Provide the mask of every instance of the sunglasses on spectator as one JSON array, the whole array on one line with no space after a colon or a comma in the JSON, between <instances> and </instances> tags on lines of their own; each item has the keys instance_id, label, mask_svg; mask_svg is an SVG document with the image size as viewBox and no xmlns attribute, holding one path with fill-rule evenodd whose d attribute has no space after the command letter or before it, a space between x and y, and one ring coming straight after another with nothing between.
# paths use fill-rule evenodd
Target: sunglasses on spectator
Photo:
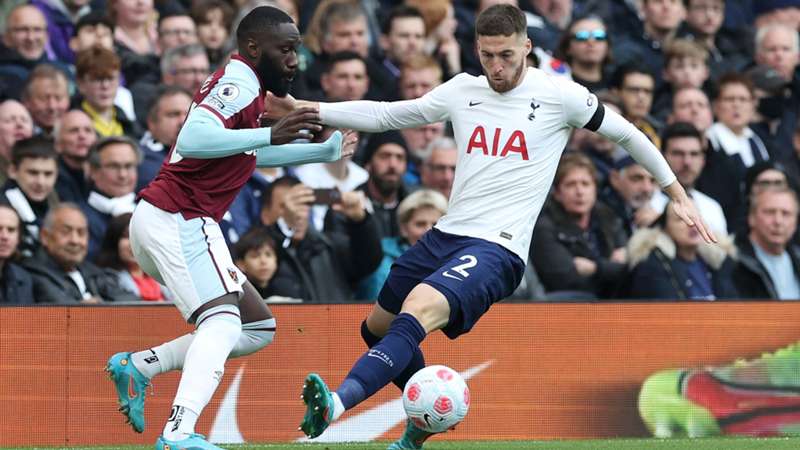
<instances>
[{"instance_id":1,"label":"sunglasses on spectator","mask_svg":"<svg viewBox=\"0 0 800 450\"><path fill-rule=\"evenodd\" d=\"M581 30L574 33L573 38L577 41L582 42L586 42L591 38L597 41L605 41L607 37L606 31L602 29L596 29L594 30Z\"/></svg>"}]
</instances>

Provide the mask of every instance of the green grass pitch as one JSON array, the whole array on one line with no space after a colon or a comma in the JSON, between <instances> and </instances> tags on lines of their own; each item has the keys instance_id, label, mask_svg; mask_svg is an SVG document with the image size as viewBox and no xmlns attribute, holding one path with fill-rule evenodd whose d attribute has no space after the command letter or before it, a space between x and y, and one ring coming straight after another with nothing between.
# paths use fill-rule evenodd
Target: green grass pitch
<instances>
[{"instance_id":1,"label":"green grass pitch","mask_svg":"<svg viewBox=\"0 0 800 450\"><path fill-rule=\"evenodd\" d=\"M552 441L469 441L431 442L425 445L425 450L521 450L525 449L542 450L646 450L650 449L659 450L687 449L698 450L749 450L753 449L776 450L800 449L800 438L706 438L704 439L625 439ZM223 446L230 450L385 450L389 442L377 443L328 444L256 444ZM150 450L153 446L125 446L123 447L55 447L76 450ZM41 448L25 447L24 450L45 449ZM50 446L47 450L55 449Z\"/></svg>"}]
</instances>

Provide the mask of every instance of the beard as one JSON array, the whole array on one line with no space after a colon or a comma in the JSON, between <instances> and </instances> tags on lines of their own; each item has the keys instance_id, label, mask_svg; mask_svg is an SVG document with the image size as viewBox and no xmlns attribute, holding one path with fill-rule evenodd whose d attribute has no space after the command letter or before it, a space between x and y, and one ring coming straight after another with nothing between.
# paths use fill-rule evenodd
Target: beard
<instances>
[{"instance_id":1,"label":"beard","mask_svg":"<svg viewBox=\"0 0 800 450\"><path fill-rule=\"evenodd\" d=\"M499 93L504 93L509 91L516 87L523 72L527 68L524 58L516 68L515 68L513 76L508 80L503 80L499 82L492 80L487 71L484 71L489 85L495 91Z\"/></svg>"},{"instance_id":2,"label":"beard","mask_svg":"<svg viewBox=\"0 0 800 450\"><path fill-rule=\"evenodd\" d=\"M291 86L291 80L287 79L280 67L272 62L266 56L262 55L261 59L256 68L257 68L258 74L263 84L263 88L271 92L278 97L285 97L288 93Z\"/></svg>"},{"instance_id":3,"label":"beard","mask_svg":"<svg viewBox=\"0 0 800 450\"><path fill-rule=\"evenodd\" d=\"M382 196L388 197L395 193L399 188L401 182L401 178L393 179L389 179L382 177L376 176L374 178L375 186Z\"/></svg>"}]
</instances>

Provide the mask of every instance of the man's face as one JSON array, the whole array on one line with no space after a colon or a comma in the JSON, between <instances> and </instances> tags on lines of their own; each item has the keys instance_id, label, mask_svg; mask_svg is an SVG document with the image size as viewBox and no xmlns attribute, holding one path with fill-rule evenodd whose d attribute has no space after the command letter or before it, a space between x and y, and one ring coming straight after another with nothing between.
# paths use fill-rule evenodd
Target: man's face
<instances>
[{"instance_id":1,"label":"man's face","mask_svg":"<svg viewBox=\"0 0 800 450\"><path fill-rule=\"evenodd\" d=\"M791 195L785 192L777 192L766 190L757 195L754 200L756 204L748 216L748 224L751 230L750 237L764 248L784 248L795 232L797 223L798 207Z\"/></svg>"},{"instance_id":2,"label":"man's face","mask_svg":"<svg viewBox=\"0 0 800 450\"><path fill-rule=\"evenodd\" d=\"M97 46L108 49L113 50L113 35L112 30L103 24L82 27L76 36L70 40L70 48L76 53Z\"/></svg>"},{"instance_id":3,"label":"man's face","mask_svg":"<svg viewBox=\"0 0 800 450\"><path fill-rule=\"evenodd\" d=\"M577 167L569 171L558 184L553 192L554 199L559 203L568 214L578 216L589 214L594 206L596 201L596 182L588 170L582 167Z\"/></svg>"},{"instance_id":4,"label":"man's face","mask_svg":"<svg viewBox=\"0 0 800 450\"><path fill-rule=\"evenodd\" d=\"M76 109L65 114L62 120L59 128L59 132L55 140L55 147L56 151L65 157L80 161L84 161L88 158L89 148L98 140L90 118L82 111Z\"/></svg>"},{"instance_id":5,"label":"man's face","mask_svg":"<svg viewBox=\"0 0 800 450\"><path fill-rule=\"evenodd\" d=\"M285 204L284 199L289 192L291 187L287 185L277 185L271 190L270 204L263 207L261 211L261 220L264 225L272 225L281 217L285 215Z\"/></svg>"},{"instance_id":6,"label":"man's face","mask_svg":"<svg viewBox=\"0 0 800 450\"><path fill-rule=\"evenodd\" d=\"M0 103L0 155L7 159L10 159L10 151L14 144L19 140L31 137L33 132L33 123L30 115L23 105L13 100L9 100L4 102Z\"/></svg>"},{"instance_id":7,"label":"man's face","mask_svg":"<svg viewBox=\"0 0 800 450\"><path fill-rule=\"evenodd\" d=\"M375 153L366 166L372 181L381 193L387 196L397 192L400 186L407 167L407 161L406 152L400 145L392 143L387 143L380 146Z\"/></svg>"},{"instance_id":8,"label":"man's face","mask_svg":"<svg viewBox=\"0 0 800 450\"><path fill-rule=\"evenodd\" d=\"M168 50L182 45L193 44L198 42L196 27L193 20L188 16L172 16L163 20L159 26L158 35L158 41L162 54Z\"/></svg>"},{"instance_id":9,"label":"man's face","mask_svg":"<svg viewBox=\"0 0 800 450\"><path fill-rule=\"evenodd\" d=\"M714 110L718 120L737 133L741 132L749 124L753 117L755 109L755 102L753 96L746 86L736 83L729 83L722 87L718 97L714 103Z\"/></svg>"},{"instance_id":10,"label":"man's face","mask_svg":"<svg viewBox=\"0 0 800 450\"><path fill-rule=\"evenodd\" d=\"M620 91L620 96L622 100L625 113L630 120L638 120L642 119L648 115L653 101L654 81L652 77L646 74L640 73L630 73L624 78Z\"/></svg>"},{"instance_id":11,"label":"man's face","mask_svg":"<svg viewBox=\"0 0 800 450\"><path fill-rule=\"evenodd\" d=\"M51 130L63 115L69 109L69 97L67 84L66 80L61 77L51 78L36 78L29 87L29 98L24 99L24 103L31 115L35 124L46 130Z\"/></svg>"},{"instance_id":12,"label":"man's face","mask_svg":"<svg viewBox=\"0 0 800 450\"><path fill-rule=\"evenodd\" d=\"M440 148L434 149L428 159L423 165L420 171L421 180L421 184L426 187L437 190L449 199L453 183L455 173L457 158L457 148Z\"/></svg>"},{"instance_id":13,"label":"man's face","mask_svg":"<svg viewBox=\"0 0 800 450\"><path fill-rule=\"evenodd\" d=\"M685 11L682 0L644 0L643 10L646 24L655 29L664 32L675 30L681 22L685 16Z\"/></svg>"},{"instance_id":14,"label":"man's face","mask_svg":"<svg viewBox=\"0 0 800 450\"><path fill-rule=\"evenodd\" d=\"M367 91L369 86L369 80L365 64L358 59L337 62L328 73L323 73L321 80L321 86L327 98L331 100L339 101L362 100Z\"/></svg>"},{"instance_id":15,"label":"man's face","mask_svg":"<svg viewBox=\"0 0 800 450\"><path fill-rule=\"evenodd\" d=\"M136 151L128 145L123 143L115 143L104 146L100 153L100 163L99 167L92 167L91 174L91 178L97 188L103 193L112 197L119 197L129 194L134 191L137 180L137 176L138 156Z\"/></svg>"},{"instance_id":16,"label":"man's face","mask_svg":"<svg viewBox=\"0 0 800 450\"><path fill-rule=\"evenodd\" d=\"M19 242L20 230L20 222L16 213L8 206L0 207L0 261L4 261L10 258L16 250Z\"/></svg>"},{"instance_id":17,"label":"man's face","mask_svg":"<svg viewBox=\"0 0 800 450\"><path fill-rule=\"evenodd\" d=\"M706 36L711 36L716 35L724 20L725 10L724 0L691 0L689 4L686 18L686 22L690 25L692 29Z\"/></svg>"},{"instance_id":18,"label":"man's face","mask_svg":"<svg viewBox=\"0 0 800 450\"><path fill-rule=\"evenodd\" d=\"M403 70L399 82L399 86L401 98L407 100L418 98L430 91L437 86L441 84L441 78L438 71L433 68L424 68L417 70Z\"/></svg>"},{"instance_id":19,"label":"man's face","mask_svg":"<svg viewBox=\"0 0 800 450\"><path fill-rule=\"evenodd\" d=\"M204 52L190 56L175 59L174 69L172 73L166 73L162 76L165 84L179 86L191 92L196 92L209 75L210 71L210 64L207 56Z\"/></svg>"},{"instance_id":20,"label":"man's face","mask_svg":"<svg viewBox=\"0 0 800 450\"><path fill-rule=\"evenodd\" d=\"M47 32L47 24L44 16L35 6L29 6L16 9L8 18L7 26L4 38L4 42L7 47L15 49L24 59L34 61L42 57L48 37Z\"/></svg>"},{"instance_id":21,"label":"man's face","mask_svg":"<svg viewBox=\"0 0 800 450\"><path fill-rule=\"evenodd\" d=\"M191 97L182 93L177 94L163 97L158 101L156 116L154 119L148 118L147 122L148 128L156 141L161 143L170 148L176 141L178 134L191 104Z\"/></svg>"},{"instance_id":22,"label":"man's face","mask_svg":"<svg viewBox=\"0 0 800 450\"><path fill-rule=\"evenodd\" d=\"M400 66L414 56L422 53L425 35L425 24L422 18L416 17L401 17L393 20L390 31L386 36L382 36L381 43L389 59Z\"/></svg>"},{"instance_id":23,"label":"man's face","mask_svg":"<svg viewBox=\"0 0 800 450\"><path fill-rule=\"evenodd\" d=\"M88 246L88 230L87 221L83 213L78 210L70 208L64 208L55 212L51 229L42 229L40 233L42 245L54 260L65 270L72 270L83 261L86 255Z\"/></svg>"},{"instance_id":24,"label":"man's face","mask_svg":"<svg viewBox=\"0 0 800 450\"><path fill-rule=\"evenodd\" d=\"M402 129L401 133L407 144L410 151L415 158L424 159L427 157L427 150L430 143L436 139L444 135L445 126L443 122L437 122L419 127Z\"/></svg>"},{"instance_id":25,"label":"man's face","mask_svg":"<svg viewBox=\"0 0 800 450\"><path fill-rule=\"evenodd\" d=\"M677 137L669 140L664 151L664 156L672 170L676 175L680 184L687 188L692 188L696 180L700 174L705 164L705 156L701 141L693 137Z\"/></svg>"},{"instance_id":26,"label":"man's face","mask_svg":"<svg viewBox=\"0 0 800 450\"><path fill-rule=\"evenodd\" d=\"M342 51L352 51L365 58L368 57L367 22L365 17L359 17L351 21L335 21L331 23L327 35L323 37L322 48L323 52L329 55Z\"/></svg>"},{"instance_id":27,"label":"man's face","mask_svg":"<svg viewBox=\"0 0 800 450\"><path fill-rule=\"evenodd\" d=\"M257 47L259 53L256 59L256 68L261 80L267 89L280 98L286 96L297 71L298 64L297 49L301 42L299 31L293 23L283 23L276 28L264 31L260 36Z\"/></svg>"},{"instance_id":28,"label":"man's face","mask_svg":"<svg viewBox=\"0 0 800 450\"><path fill-rule=\"evenodd\" d=\"M112 109L119 84L119 71L103 74L105 75L93 74L87 74L77 82L79 90L89 105L100 112L105 112Z\"/></svg>"},{"instance_id":29,"label":"man's face","mask_svg":"<svg viewBox=\"0 0 800 450\"><path fill-rule=\"evenodd\" d=\"M760 65L764 65L772 68L779 72L785 81L790 81L792 78L800 57L798 53L798 49L794 47L794 36L791 34L796 32L783 27L770 30L764 37L758 49L757 47L755 56L756 62Z\"/></svg>"},{"instance_id":30,"label":"man's face","mask_svg":"<svg viewBox=\"0 0 800 450\"><path fill-rule=\"evenodd\" d=\"M686 87L700 88L709 76L709 71L707 66L701 59L695 58L672 58L664 71L664 79L668 81L672 86L674 90Z\"/></svg>"},{"instance_id":31,"label":"man's face","mask_svg":"<svg viewBox=\"0 0 800 450\"><path fill-rule=\"evenodd\" d=\"M653 176L645 169L641 166L637 164L632 164L618 171L612 169L609 180L612 186L620 195L628 206L635 210L647 204L650 200L655 190L655 184Z\"/></svg>"},{"instance_id":32,"label":"man's face","mask_svg":"<svg viewBox=\"0 0 800 450\"><path fill-rule=\"evenodd\" d=\"M37 202L45 201L54 188L57 175L57 165L55 159L43 158L24 158L19 164L19 166L12 165L9 172L9 176L16 181L20 188L30 200Z\"/></svg>"},{"instance_id":33,"label":"man's face","mask_svg":"<svg viewBox=\"0 0 800 450\"><path fill-rule=\"evenodd\" d=\"M708 98L705 93L698 89L684 89L677 92L673 98L673 110L670 116L670 123L681 122L687 122L693 124L701 133L708 129L713 123L713 117L710 104Z\"/></svg>"},{"instance_id":34,"label":"man's face","mask_svg":"<svg viewBox=\"0 0 800 450\"><path fill-rule=\"evenodd\" d=\"M497 92L503 93L512 89L518 84L526 67L526 58L531 50L531 41L525 36L513 34L509 36L478 36L477 47L480 61L490 87Z\"/></svg>"}]
</instances>

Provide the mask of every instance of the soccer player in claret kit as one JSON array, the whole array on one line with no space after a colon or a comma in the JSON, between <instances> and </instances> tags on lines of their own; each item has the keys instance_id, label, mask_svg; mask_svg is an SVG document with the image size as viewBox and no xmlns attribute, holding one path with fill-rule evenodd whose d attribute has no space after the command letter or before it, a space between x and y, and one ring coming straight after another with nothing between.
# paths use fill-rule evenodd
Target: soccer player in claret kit
<instances>
[{"instance_id":1,"label":"soccer player in claret kit","mask_svg":"<svg viewBox=\"0 0 800 450\"><path fill-rule=\"evenodd\" d=\"M144 351L117 353L110 358L107 369L117 389L121 409L137 433L144 430L144 399L151 377L177 368L183 371L169 419L155 449L219 449L194 431L195 422L220 383L226 359L252 353L271 343L277 323L262 298L233 263L218 224L237 194L258 166L280 166L314 162L330 162L351 154L355 145L355 135L336 131L325 143L305 144L287 144L297 139L310 139L320 128L317 111L301 108L267 128L259 128L266 91L284 97L297 68L297 47L300 43L300 35L291 18L279 9L265 6L254 9L242 20L237 30L238 52L226 66L209 77L195 95L190 111L177 139L158 175L140 194L140 199L130 223L130 242L137 261L146 272L168 286L183 317L196 326L195 332Z\"/></svg>"},{"instance_id":2,"label":"soccer player in claret kit","mask_svg":"<svg viewBox=\"0 0 800 450\"><path fill-rule=\"evenodd\" d=\"M455 176L447 214L409 250L396 260L375 306L360 328L369 349L356 363L335 392L330 392L320 376L312 373L306 378L302 395L307 409L300 428L311 438L319 436L341 414L367 398L392 381L400 387L425 364L419 345L428 333L441 329L451 340L469 331L492 304L511 294L523 275L535 221L546 199L562 152L573 128L582 127L595 131L622 145L637 161L651 172L671 199L675 212L687 225L696 227L706 241L715 241L660 153L645 136L621 116L606 108L585 88L565 78L550 76L535 68L526 68L525 62L532 45L526 34L526 20L519 8L509 5L495 5L482 12L476 22L477 48L485 76L476 77L462 73L418 99L387 103L361 101L334 103L316 103L267 97L275 117L302 105L318 109L322 123L370 132L411 127L447 120L452 122L459 151ZM391 445L390 449L418 449L430 435L408 421L402 438Z\"/></svg>"}]
</instances>

